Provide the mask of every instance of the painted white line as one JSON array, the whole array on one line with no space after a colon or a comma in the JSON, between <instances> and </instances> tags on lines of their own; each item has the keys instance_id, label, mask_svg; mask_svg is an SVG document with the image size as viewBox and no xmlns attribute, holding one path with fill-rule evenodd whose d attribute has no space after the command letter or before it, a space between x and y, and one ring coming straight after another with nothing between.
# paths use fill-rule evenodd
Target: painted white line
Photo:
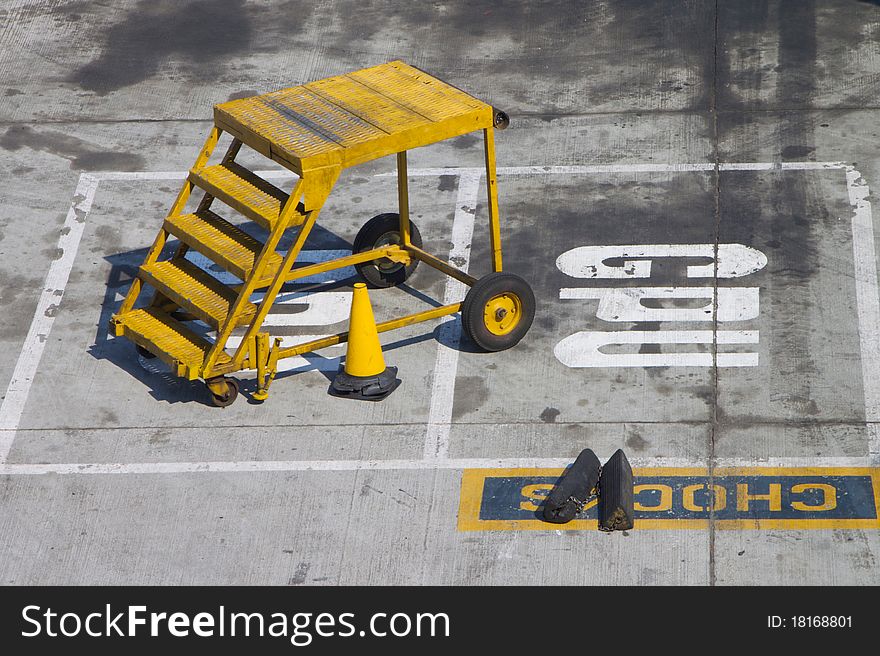
<instances>
[{"instance_id":1,"label":"painted white line","mask_svg":"<svg viewBox=\"0 0 880 656\"><path fill-rule=\"evenodd\" d=\"M433 375L431 401L424 445L424 457L429 460L445 459L448 454L455 385L459 356L458 346L461 334L459 321L450 315L439 326L439 336ZM469 266L477 200L482 173L470 172L459 177L457 198L451 237L452 245L447 259L467 273ZM455 278L447 277L445 285L443 304L450 304L463 300L467 287Z\"/></svg>"},{"instance_id":2,"label":"painted white line","mask_svg":"<svg viewBox=\"0 0 880 656\"><path fill-rule=\"evenodd\" d=\"M845 456L802 456L794 457L742 458L744 457L730 458L721 457L715 459L714 468L751 467L809 468L865 468L873 466L868 458L863 456L855 456L851 457Z\"/></svg>"},{"instance_id":3,"label":"painted white line","mask_svg":"<svg viewBox=\"0 0 880 656\"><path fill-rule=\"evenodd\" d=\"M716 295L714 287L617 287L561 288L559 294L561 300L587 299L599 301L595 317L605 322L685 321L690 322L710 322L717 316L719 322L734 322L754 319L759 316L759 287L718 287ZM701 300L704 304L688 307L648 307L644 300L685 299Z\"/></svg>"},{"instance_id":4,"label":"painted white line","mask_svg":"<svg viewBox=\"0 0 880 656\"><path fill-rule=\"evenodd\" d=\"M0 464L0 476L67 475L132 475L210 473L263 473L305 471L324 472L402 470L444 470L534 468L562 468L572 464L574 457L560 458L480 458L412 460L329 460L279 461L231 461L108 463ZM868 467L867 458L832 457L828 458L804 457L800 458L771 458L762 460L747 458L719 458L714 467L808 467L812 468L835 467ZM635 457L630 459L632 467L693 468L709 469L706 463L685 458L669 457ZM599 454L600 460L607 460L611 453Z\"/></svg>"},{"instance_id":5,"label":"painted white line","mask_svg":"<svg viewBox=\"0 0 880 656\"><path fill-rule=\"evenodd\" d=\"M537 175L623 173L706 172L715 170L714 163L696 163L666 164L651 164L574 165L497 167L497 175ZM844 162L747 162L745 163L721 163L718 167L720 171L781 170L831 170L847 168ZM424 176L461 175L480 172L484 169L476 167L448 167L410 169L409 176ZM397 174L393 172L378 174L378 177L390 177Z\"/></svg>"},{"instance_id":6,"label":"painted white line","mask_svg":"<svg viewBox=\"0 0 880 656\"><path fill-rule=\"evenodd\" d=\"M877 383L877 377L880 370L880 295L878 291L876 256L873 222L868 185L857 170L850 167L846 171L847 187L850 201L853 207L852 224L852 237L861 355L861 360L866 422L872 423L880 420L880 390ZM873 463L880 464L880 441L876 427L872 427L869 434L869 456Z\"/></svg>"},{"instance_id":7,"label":"painted white line","mask_svg":"<svg viewBox=\"0 0 880 656\"><path fill-rule=\"evenodd\" d=\"M224 462L164 462L142 463L114 463L98 464L88 463L0 465L0 475L83 474L162 474L185 473L253 472L326 471L393 470L405 470L528 467L564 467L572 462L574 458L524 459L401 460L264 461Z\"/></svg>"},{"instance_id":8,"label":"painted white line","mask_svg":"<svg viewBox=\"0 0 880 656\"><path fill-rule=\"evenodd\" d=\"M181 181L185 180L189 172L187 171L139 171L137 172L109 171L97 172L91 175L101 181L141 181L174 180ZM254 172L264 178L282 178L295 177L294 172L283 169L273 169L269 170L259 170Z\"/></svg>"},{"instance_id":9,"label":"painted white line","mask_svg":"<svg viewBox=\"0 0 880 656\"><path fill-rule=\"evenodd\" d=\"M659 344L696 345L746 345L759 343L759 332L755 330L665 330L637 331L623 330L619 331L583 331L574 333L558 342L553 350L555 356L561 363L570 368L600 368L617 367L621 368L670 367L711 367L713 363L713 353L707 351L699 352L670 352L650 353L628 352L605 353L601 348L625 345ZM753 367L759 365L759 354L755 352L729 353L714 353L714 358L718 367Z\"/></svg>"},{"instance_id":10,"label":"painted white line","mask_svg":"<svg viewBox=\"0 0 880 656\"><path fill-rule=\"evenodd\" d=\"M528 166L506 167L496 167L497 175L544 175L577 174L625 173L676 172L687 172L714 171L714 165L709 163L688 163L684 164L640 164L578 165ZM413 176L430 177L456 175L481 174L485 169L481 167L430 167L409 170L409 175ZM393 171L376 176L380 177L390 177L396 175Z\"/></svg>"},{"instance_id":11,"label":"painted white line","mask_svg":"<svg viewBox=\"0 0 880 656\"><path fill-rule=\"evenodd\" d=\"M497 167L497 175L548 175L571 174L632 173L695 172L712 171L716 168L710 163L688 163L684 164L644 164L570 165ZM171 171L115 172L109 171L92 174L99 180L116 181L157 181L161 180L182 181L187 177L189 171ZM806 163L758 163L724 164L720 165L720 170L749 170L843 168L842 164L835 162L808 162ZM416 177L461 176L483 175L484 167L427 167L409 169L408 175ZM254 171L260 176L269 179L279 179L296 177L293 172L282 169ZM375 175L375 177L397 177L395 170Z\"/></svg>"},{"instance_id":12,"label":"painted white line","mask_svg":"<svg viewBox=\"0 0 880 656\"><path fill-rule=\"evenodd\" d=\"M843 162L821 161L819 162L782 162L760 163L723 163L719 164L719 171L769 170L835 170L844 169L848 166Z\"/></svg>"},{"instance_id":13,"label":"painted white line","mask_svg":"<svg viewBox=\"0 0 880 656\"><path fill-rule=\"evenodd\" d=\"M497 167L497 174L502 175L544 175L567 174L632 173L695 172L716 170L714 163L689 163L673 164L654 163L648 164L570 165ZM844 162L825 161L823 162L762 162L722 163L717 167L722 171L805 170L831 170L849 168ZM122 172L106 171L91 174L95 179L113 181L138 180L184 180L189 171L162 171ZM407 175L421 177L448 175L481 175L485 172L483 167L427 167L410 169ZM260 176L266 178L283 178L296 177L293 172L283 169L271 169L255 171ZM392 171L375 175L375 177L395 177L397 172Z\"/></svg>"},{"instance_id":14,"label":"painted white line","mask_svg":"<svg viewBox=\"0 0 880 656\"><path fill-rule=\"evenodd\" d=\"M105 171L92 174L100 181L132 181L155 180L168 180L172 181L177 180L182 181L188 176L188 171L135 171L131 172L119 171Z\"/></svg>"},{"instance_id":15,"label":"painted white line","mask_svg":"<svg viewBox=\"0 0 880 656\"><path fill-rule=\"evenodd\" d=\"M872 423L867 424L867 429L869 433L869 459L872 467L880 467L880 424Z\"/></svg>"},{"instance_id":16,"label":"painted white line","mask_svg":"<svg viewBox=\"0 0 880 656\"><path fill-rule=\"evenodd\" d=\"M10 450L36 373L74 262L84 228L99 182L94 176L83 173L80 177L58 240L58 256L50 265L31 323L0 408L0 463L5 463Z\"/></svg>"}]
</instances>

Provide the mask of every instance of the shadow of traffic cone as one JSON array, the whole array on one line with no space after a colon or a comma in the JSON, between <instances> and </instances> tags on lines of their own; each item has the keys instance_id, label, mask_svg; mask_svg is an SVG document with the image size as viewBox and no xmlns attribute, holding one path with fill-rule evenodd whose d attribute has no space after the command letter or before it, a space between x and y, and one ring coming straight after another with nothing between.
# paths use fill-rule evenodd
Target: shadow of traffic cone
<instances>
[{"instance_id":1,"label":"shadow of traffic cone","mask_svg":"<svg viewBox=\"0 0 880 656\"><path fill-rule=\"evenodd\" d=\"M350 314L347 349L344 368L336 375L328 391L333 396L373 401L380 401L392 393L402 382L396 378L397 367L386 367L366 286L364 283L355 283Z\"/></svg>"}]
</instances>

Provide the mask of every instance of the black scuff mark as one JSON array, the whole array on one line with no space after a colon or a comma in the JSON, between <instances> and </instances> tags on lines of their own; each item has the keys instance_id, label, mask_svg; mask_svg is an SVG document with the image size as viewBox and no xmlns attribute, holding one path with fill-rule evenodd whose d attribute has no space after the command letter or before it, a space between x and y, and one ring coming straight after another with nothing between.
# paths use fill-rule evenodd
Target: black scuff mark
<instances>
[{"instance_id":1,"label":"black scuff mark","mask_svg":"<svg viewBox=\"0 0 880 656\"><path fill-rule=\"evenodd\" d=\"M227 101L231 101L251 97L259 94L259 91L250 89L245 90L241 90L233 93L228 96Z\"/></svg>"},{"instance_id":2,"label":"black scuff mark","mask_svg":"<svg viewBox=\"0 0 880 656\"><path fill-rule=\"evenodd\" d=\"M437 189L439 192L452 191L456 189L457 183L457 176L453 175L441 175L439 181Z\"/></svg>"},{"instance_id":3,"label":"black scuff mark","mask_svg":"<svg viewBox=\"0 0 880 656\"><path fill-rule=\"evenodd\" d=\"M289 580L289 585L302 585L306 581L311 565L307 562L300 562L297 566L293 576Z\"/></svg>"},{"instance_id":4,"label":"black scuff mark","mask_svg":"<svg viewBox=\"0 0 880 656\"><path fill-rule=\"evenodd\" d=\"M740 0L735 7L723 4L719 6L718 28L721 41L716 61L718 82L715 86L716 98L716 107L726 111L751 109L755 99L762 98L762 89L769 70L757 60L761 52L758 48L739 49L732 45L730 35L737 35L742 39L748 38L750 42L756 43L772 28L769 0ZM754 65L742 65L742 61L747 61Z\"/></svg>"},{"instance_id":5,"label":"black scuff mark","mask_svg":"<svg viewBox=\"0 0 880 656\"><path fill-rule=\"evenodd\" d=\"M822 415L818 407L811 405L816 368L815 356L809 337L815 320L808 294L794 292L805 288L820 269L818 232L828 219L828 210L805 176L796 174L773 179L773 205L768 224L770 239L783 245L774 252L774 262L770 262L770 269L780 290L770 295L768 313L777 319L770 324L769 337L772 345L768 369L771 398L786 412L802 416L805 410L813 417ZM815 1L782 3L778 13L780 75L776 103L792 107L812 107L816 90L818 43ZM812 120L782 120L777 135L781 154L802 157L815 152L815 136Z\"/></svg>"},{"instance_id":6,"label":"black scuff mark","mask_svg":"<svg viewBox=\"0 0 880 656\"><path fill-rule=\"evenodd\" d=\"M179 55L184 60L180 65L184 70L188 67L201 79L219 77L225 70L225 62L235 62L234 55L249 51L253 29L249 11L243 0L199 0L183 3L166 0L141 0L121 22L112 25L107 32L100 56L72 73L66 80L101 96L152 78L171 55Z\"/></svg>"},{"instance_id":7,"label":"black scuff mark","mask_svg":"<svg viewBox=\"0 0 880 656\"><path fill-rule=\"evenodd\" d=\"M456 138L451 142L454 148L462 150L468 150L477 144L480 140L478 137L472 134L467 134Z\"/></svg>"},{"instance_id":8,"label":"black scuff mark","mask_svg":"<svg viewBox=\"0 0 880 656\"><path fill-rule=\"evenodd\" d=\"M784 160L792 160L805 158L811 155L815 152L815 147L803 145L790 145L784 147L781 151L781 158Z\"/></svg>"},{"instance_id":9,"label":"black scuff mark","mask_svg":"<svg viewBox=\"0 0 880 656\"><path fill-rule=\"evenodd\" d=\"M649 446L649 442L636 430L631 430L625 441L625 445L632 450L642 452Z\"/></svg>"},{"instance_id":10,"label":"black scuff mark","mask_svg":"<svg viewBox=\"0 0 880 656\"><path fill-rule=\"evenodd\" d=\"M17 125L8 128L0 138L0 147L8 151L15 151L25 148L49 153L70 160L70 169L92 171L105 170L128 171L145 169L145 159L136 153L110 151L102 150L84 140L58 131L48 130L37 130L25 125Z\"/></svg>"},{"instance_id":11,"label":"black scuff mark","mask_svg":"<svg viewBox=\"0 0 880 656\"><path fill-rule=\"evenodd\" d=\"M454 398L453 411L453 419L457 420L471 413L476 412L486 404L489 398L489 388L485 379L478 376L461 376L457 378Z\"/></svg>"}]
</instances>

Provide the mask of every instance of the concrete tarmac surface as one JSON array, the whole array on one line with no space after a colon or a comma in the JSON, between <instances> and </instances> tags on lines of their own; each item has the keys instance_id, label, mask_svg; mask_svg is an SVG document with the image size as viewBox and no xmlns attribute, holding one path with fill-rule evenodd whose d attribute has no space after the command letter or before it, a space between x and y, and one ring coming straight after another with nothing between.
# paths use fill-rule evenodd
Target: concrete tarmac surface
<instances>
[{"instance_id":1,"label":"concrete tarmac surface","mask_svg":"<svg viewBox=\"0 0 880 656\"><path fill-rule=\"evenodd\" d=\"M7 584L638 584L880 584L880 316L876 236L880 219L880 3L866 0L483 2L196 0L87 1L10 0L0 3L0 401L0 582ZM285 362L264 404L252 403L255 373L241 372L242 396L228 409L211 407L204 384L178 379L106 329L211 127L213 104L339 74L400 58L510 113L510 129L496 134L505 269L527 278L537 297L537 317L527 337L512 350L483 354L463 336L457 316L381 334L387 364L397 366L403 385L381 404L331 398L326 390L346 351L337 346ZM428 250L479 276L490 271L482 139L475 133L409 153L411 210ZM603 461L623 447L636 470L636 529L610 534L597 532L594 507L567 527L540 523L540 502L554 479L587 446ZM364 221L397 207L393 157L344 171L305 249L310 262L344 255ZM290 342L345 330L355 271L344 270L286 288L266 321L271 333ZM463 298L464 287L423 265L401 288L370 291L378 321ZM248 162L286 189L293 178L256 155Z\"/></svg>"}]
</instances>

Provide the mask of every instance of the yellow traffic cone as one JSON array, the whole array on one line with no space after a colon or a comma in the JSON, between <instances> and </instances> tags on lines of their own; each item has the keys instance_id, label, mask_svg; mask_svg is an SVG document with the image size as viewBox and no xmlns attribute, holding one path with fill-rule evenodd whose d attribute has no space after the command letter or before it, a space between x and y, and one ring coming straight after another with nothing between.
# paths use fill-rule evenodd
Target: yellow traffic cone
<instances>
[{"instance_id":1,"label":"yellow traffic cone","mask_svg":"<svg viewBox=\"0 0 880 656\"><path fill-rule=\"evenodd\" d=\"M384 399L399 386L401 381L396 378L397 367L386 367L366 286L364 283L355 283L350 314L347 351L344 368L337 374L330 387L329 394L339 397L376 401Z\"/></svg>"}]
</instances>

